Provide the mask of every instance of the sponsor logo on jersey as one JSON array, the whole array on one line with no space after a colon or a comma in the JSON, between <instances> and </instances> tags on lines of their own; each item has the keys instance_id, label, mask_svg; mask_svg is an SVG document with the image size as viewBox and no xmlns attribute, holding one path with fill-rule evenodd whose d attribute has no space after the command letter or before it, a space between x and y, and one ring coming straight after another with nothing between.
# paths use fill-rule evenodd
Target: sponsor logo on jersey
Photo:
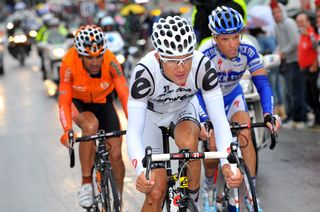
<instances>
[{"instance_id":1,"label":"sponsor logo on jersey","mask_svg":"<svg viewBox=\"0 0 320 212\"><path fill-rule=\"evenodd\" d=\"M238 72L240 73L235 72L231 72L227 73L220 72L219 75L219 82L235 81L236 81L242 77L243 72Z\"/></svg>"},{"instance_id":2,"label":"sponsor logo on jersey","mask_svg":"<svg viewBox=\"0 0 320 212\"><path fill-rule=\"evenodd\" d=\"M131 92L131 96L136 99L140 99L143 98L148 95L151 91L151 84L148 79L147 79L141 76L145 70L143 69L138 71L137 71L135 75L135 81L132 86Z\"/></svg>"},{"instance_id":3,"label":"sponsor logo on jersey","mask_svg":"<svg viewBox=\"0 0 320 212\"><path fill-rule=\"evenodd\" d=\"M218 63L217 63L220 70L221 70L221 68L222 62L223 62L221 58L219 58Z\"/></svg>"},{"instance_id":4,"label":"sponsor logo on jersey","mask_svg":"<svg viewBox=\"0 0 320 212\"><path fill-rule=\"evenodd\" d=\"M73 85L73 89L79 92L85 92L86 91L86 87L84 86L77 85Z\"/></svg>"},{"instance_id":5,"label":"sponsor logo on jersey","mask_svg":"<svg viewBox=\"0 0 320 212\"><path fill-rule=\"evenodd\" d=\"M100 87L104 90L108 89L109 85L109 83L107 82L101 82L100 85Z\"/></svg>"},{"instance_id":6,"label":"sponsor logo on jersey","mask_svg":"<svg viewBox=\"0 0 320 212\"><path fill-rule=\"evenodd\" d=\"M113 61L111 61L110 65L115 69L118 76L122 76L123 74L123 73L120 68L118 63L116 63Z\"/></svg>"},{"instance_id":7,"label":"sponsor logo on jersey","mask_svg":"<svg viewBox=\"0 0 320 212\"><path fill-rule=\"evenodd\" d=\"M240 45L240 52L243 54L245 54L249 57L253 57L256 53L252 47L248 45Z\"/></svg>"},{"instance_id":8,"label":"sponsor logo on jersey","mask_svg":"<svg viewBox=\"0 0 320 212\"><path fill-rule=\"evenodd\" d=\"M69 83L71 78L71 71L68 67L65 73L63 81L66 83Z\"/></svg>"},{"instance_id":9,"label":"sponsor logo on jersey","mask_svg":"<svg viewBox=\"0 0 320 212\"><path fill-rule=\"evenodd\" d=\"M205 65L206 72L203 78L202 87L205 91L208 91L214 88L218 85L218 77L216 70L211 66L211 62L208 60Z\"/></svg>"},{"instance_id":10,"label":"sponsor logo on jersey","mask_svg":"<svg viewBox=\"0 0 320 212\"><path fill-rule=\"evenodd\" d=\"M183 101L191 99L194 95L195 94L184 94L184 95L173 97L168 97L160 99L160 98L154 100L158 103L165 104L166 104L174 102Z\"/></svg>"},{"instance_id":11,"label":"sponsor logo on jersey","mask_svg":"<svg viewBox=\"0 0 320 212\"><path fill-rule=\"evenodd\" d=\"M132 161L132 165L134 166L135 169L137 166L137 159L133 159Z\"/></svg>"},{"instance_id":12,"label":"sponsor logo on jersey","mask_svg":"<svg viewBox=\"0 0 320 212\"><path fill-rule=\"evenodd\" d=\"M239 107L240 101L238 100L237 99L234 103L235 106L238 107Z\"/></svg>"}]
</instances>

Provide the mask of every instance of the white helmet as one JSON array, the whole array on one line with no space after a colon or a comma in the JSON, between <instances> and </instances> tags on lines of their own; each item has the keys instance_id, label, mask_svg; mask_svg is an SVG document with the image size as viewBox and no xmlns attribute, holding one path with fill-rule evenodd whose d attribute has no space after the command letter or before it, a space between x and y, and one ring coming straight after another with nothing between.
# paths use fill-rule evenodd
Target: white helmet
<instances>
[{"instance_id":1,"label":"white helmet","mask_svg":"<svg viewBox=\"0 0 320 212\"><path fill-rule=\"evenodd\" d=\"M23 2L16 2L14 6L14 9L18 11L20 11L26 9L26 4Z\"/></svg>"},{"instance_id":2,"label":"white helmet","mask_svg":"<svg viewBox=\"0 0 320 212\"><path fill-rule=\"evenodd\" d=\"M115 22L114 19L110 16L106 16L102 18L100 24L102 26L112 25L116 23Z\"/></svg>"},{"instance_id":3,"label":"white helmet","mask_svg":"<svg viewBox=\"0 0 320 212\"><path fill-rule=\"evenodd\" d=\"M196 47L196 37L192 27L185 19L178 16L168 16L166 19L160 18L159 22L153 24L153 31L151 37L154 48L158 51L161 56L180 56L188 54L193 53Z\"/></svg>"}]
</instances>

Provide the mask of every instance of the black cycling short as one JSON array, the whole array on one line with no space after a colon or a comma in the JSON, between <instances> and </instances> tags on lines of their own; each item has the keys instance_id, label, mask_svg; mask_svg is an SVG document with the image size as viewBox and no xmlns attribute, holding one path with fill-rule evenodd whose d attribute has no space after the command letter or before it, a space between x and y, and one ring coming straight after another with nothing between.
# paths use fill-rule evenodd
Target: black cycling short
<instances>
[{"instance_id":1,"label":"black cycling short","mask_svg":"<svg viewBox=\"0 0 320 212\"><path fill-rule=\"evenodd\" d=\"M73 99L72 101L76 108L78 109L79 113L87 111L91 112L95 115L99 122L99 130L104 129L106 133L107 132L118 131L120 130L120 124L118 116L113 104L113 99L111 95L110 94L107 98L107 102L105 103L85 103L78 99Z\"/></svg>"}]
</instances>

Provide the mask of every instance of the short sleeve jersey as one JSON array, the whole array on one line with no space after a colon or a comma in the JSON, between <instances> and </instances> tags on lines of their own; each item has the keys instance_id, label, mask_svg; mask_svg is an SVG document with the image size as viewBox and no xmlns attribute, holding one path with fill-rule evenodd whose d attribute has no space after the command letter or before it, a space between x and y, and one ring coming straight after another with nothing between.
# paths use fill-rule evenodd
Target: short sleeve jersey
<instances>
[{"instance_id":1,"label":"short sleeve jersey","mask_svg":"<svg viewBox=\"0 0 320 212\"><path fill-rule=\"evenodd\" d=\"M213 39L210 39L202 45L199 49L199 51L203 52L215 65L216 70L218 74L219 81L222 92L224 96L229 94L237 85L247 68L251 73L259 69L263 68L262 61L257 51L253 45L246 41L242 40L240 44L237 57L233 59L229 59L222 53L218 50L217 45Z\"/></svg>"}]
</instances>

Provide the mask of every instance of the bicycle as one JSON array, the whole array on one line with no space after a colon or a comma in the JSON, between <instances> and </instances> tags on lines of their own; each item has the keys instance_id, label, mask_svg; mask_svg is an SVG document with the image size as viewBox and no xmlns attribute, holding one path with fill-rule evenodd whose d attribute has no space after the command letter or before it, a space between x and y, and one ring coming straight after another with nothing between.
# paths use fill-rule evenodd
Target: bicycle
<instances>
[{"instance_id":1,"label":"bicycle","mask_svg":"<svg viewBox=\"0 0 320 212\"><path fill-rule=\"evenodd\" d=\"M117 188L116 182L112 173L112 168L108 157L109 153L108 149L106 148L105 141L107 138L120 136L125 134L127 131L116 131L107 133L103 130L99 130L97 134L79 137L74 140L74 133L72 132L69 133L69 147L70 163L70 167L73 168L75 164L74 143L78 142L82 142L96 140L96 149L94 163L93 175L94 199L94 203L91 208L87 208L87 212L91 211L98 212L121 212L121 197L120 193Z\"/></svg>"},{"instance_id":2,"label":"bicycle","mask_svg":"<svg viewBox=\"0 0 320 212\"><path fill-rule=\"evenodd\" d=\"M241 172L244 176L244 182L238 189L238 191L234 191L235 198L231 205L236 205L236 211L244 211L240 204L240 202L245 202L249 205L245 206L251 211L258 212L258 205L255 188L253 183L251 174L242 157L241 156L241 152L238 148L239 162L236 162L243 164L239 168ZM221 190L221 186L223 191L218 191L219 195L215 196L217 202L220 203L220 211L227 211L231 200L232 200L232 196L224 181L223 177L221 177L221 172L219 171L221 182L217 182L217 190ZM243 129L251 129L262 127L267 127L266 123L262 122L256 123L240 124L236 122L232 122L230 125L231 132L233 137L237 138L236 141L239 149L241 147L238 142L238 137L241 135L240 132ZM272 151L276 145L276 140L277 134L270 131L271 143L269 147ZM211 122L206 122L205 127L208 132L212 127Z\"/></svg>"},{"instance_id":3,"label":"bicycle","mask_svg":"<svg viewBox=\"0 0 320 212\"><path fill-rule=\"evenodd\" d=\"M145 175L147 180L150 179L150 174L152 166L152 163L161 162L165 162L165 166L167 174L167 178L168 186L166 196L164 201L162 207L166 206L167 211L174 212L178 211L181 212L189 211L190 212L197 212L199 211L193 199L189 196L188 191L188 185L189 179L187 175L188 169L188 161L192 160L207 159L214 159L225 158L229 161L233 171L236 171L237 166L241 167L244 163L240 163L237 150L239 145L235 142L232 142L230 145L231 152L229 154L226 152L190 152L189 149L182 149L177 153L170 153L169 146L169 138L171 134L171 129L164 127L160 127L162 133L164 152L163 154L152 154L152 149L150 146L146 147L145 152L145 157L143 161L143 164L146 169ZM178 173L174 174L172 172L171 164L171 160L178 160Z\"/></svg>"}]
</instances>

